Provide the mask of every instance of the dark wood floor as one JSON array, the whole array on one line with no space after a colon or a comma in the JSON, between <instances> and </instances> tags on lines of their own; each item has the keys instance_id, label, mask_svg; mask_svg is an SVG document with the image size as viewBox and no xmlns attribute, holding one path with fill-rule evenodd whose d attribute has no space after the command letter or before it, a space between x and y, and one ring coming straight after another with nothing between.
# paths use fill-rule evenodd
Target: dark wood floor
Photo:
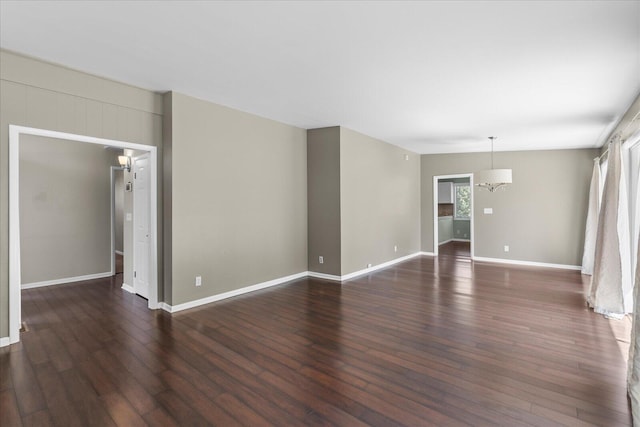
<instances>
[{"instance_id":1,"label":"dark wood floor","mask_svg":"<svg viewBox=\"0 0 640 427\"><path fill-rule=\"evenodd\" d=\"M443 256L439 258L419 257L387 269L340 284L313 279L304 279L173 315L147 310L145 300L122 291L117 278L23 291L23 315L28 327L19 344L0 349L0 423L4 427L19 425L96 426L177 425L333 425L352 426L437 425L536 426L579 425L625 426L631 424L625 388L625 362L608 320L587 310L584 303L585 283L578 272L474 263L460 258Z\"/></svg>"},{"instance_id":2,"label":"dark wood floor","mask_svg":"<svg viewBox=\"0 0 640 427\"><path fill-rule=\"evenodd\" d=\"M452 241L438 246L438 255L442 257L443 256L453 256L463 258L470 258L470 242L456 241Z\"/></svg>"}]
</instances>

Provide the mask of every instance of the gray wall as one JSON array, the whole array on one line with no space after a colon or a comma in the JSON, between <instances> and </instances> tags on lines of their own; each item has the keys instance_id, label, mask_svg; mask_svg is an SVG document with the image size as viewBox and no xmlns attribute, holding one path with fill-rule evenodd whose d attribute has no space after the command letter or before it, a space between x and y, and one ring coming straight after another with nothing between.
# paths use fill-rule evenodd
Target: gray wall
<instances>
[{"instance_id":1,"label":"gray wall","mask_svg":"<svg viewBox=\"0 0 640 427\"><path fill-rule=\"evenodd\" d=\"M98 145L28 135L20 139L20 212L21 240L21 276L23 285L39 282L110 272L111 262L110 167L116 163L115 153Z\"/></svg>"},{"instance_id":2,"label":"gray wall","mask_svg":"<svg viewBox=\"0 0 640 427\"><path fill-rule=\"evenodd\" d=\"M470 240L470 220L463 220L453 219L453 239Z\"/></svg>"},{"instance_id":3,"label":"gray wall","mask_svg":"<svg viewBox=\"0 0 640 427\"><path fill-rule=\"evenodd\" d=\"M341 270L342 276L366 268L368 264L375 265L420 251L420 156L398 147L345 128L340 127L341 225ZM410 156L405 161L405 155ZM393 251L397 245L397 252Z\"/></svg>"},{"instance_id":4,"label":"gray wall","mask_svg":"<svg viewBox=\"0 0 640 427\"><path fill-rule=\"evenodd\" d=\"M341 178L340 169L340 127L313 129L307 131L308 214L308 270L316 272L341 276L341 229L340 182ZM319 264L319 255L324 258L324 264Z\"/></svg>"},{"instance_id":5,"label":"gray wall","mask_svg":"<svg viewBox=\"0 0 640 427\"><path fill-rule=\"evenodd\" d=\"M8 178L8 125L12 124L127 141L150 145L161 145L162 123L162 100L161 96L148 91L29 58L0 49L0 337L8 336ZM159 202L163 201L159 187Z\"/></svg>"},{"instance_id":6,"label":"gray wall","mask_svg":"<svg viewBox=\"0 0 640 427\"><path fill-rule=\"evenodd\" d=\"M124 213L124 186L123 171L118 169L114 170L114 233L115 237L114 242L114 250L117 251L123 252L124 248L123 243L123 237L124 229L123 231Z\"/></svg>"},{"instance_id":7,"label":"gray wall","mask_svg":"<svg viewBox=\"0 0 640 427\"><path fill-rule=\"evenodd\" d=\"M171 99L171 127L171 238L172 264L171 303L175 305L297 273L307 271L307 213L306 130L300 129L173 92ZM196 275L202 275L202 287L194 287Z\"/></svg>"},{"instance_id":8,"label":"gray wall","mask_svg":"<svg viewBox=\"0 0 640 427\"><path fill-rule=\"evenodd\" d=\"M474 188L475 256L571 265L581 265L589 182L592 168L592 160L598 153L597 149L505 152L494 153L496 166L513 168L513 183L504 190L493 193ZM433 252L433 176L440 175L470 173L486 168L490 163L490 153L423 155L421 159L422 190L422 251ZM493 208L493 215L483 215L483 208ZM510 253L503 252L503 245L510 245Z\"/></svg>"}]
</instances>

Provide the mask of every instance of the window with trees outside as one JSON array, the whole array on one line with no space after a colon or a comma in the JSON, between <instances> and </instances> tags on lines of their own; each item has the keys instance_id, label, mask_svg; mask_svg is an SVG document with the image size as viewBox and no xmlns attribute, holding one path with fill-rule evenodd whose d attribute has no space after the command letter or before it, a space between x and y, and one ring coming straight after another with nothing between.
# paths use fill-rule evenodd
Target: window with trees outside
<instances>
[{"instance_id":1,"label":"window with trees outside","mask_svg":"<svg viewBox=\"0 0 640 427\"><path fill-rule=\"evenodd\" d=\"M454 187L455 191L454 210L454 217L458 219L469 219L471 215L471 189L469 184L456 184Z\"/></svg>"}]
</instances>

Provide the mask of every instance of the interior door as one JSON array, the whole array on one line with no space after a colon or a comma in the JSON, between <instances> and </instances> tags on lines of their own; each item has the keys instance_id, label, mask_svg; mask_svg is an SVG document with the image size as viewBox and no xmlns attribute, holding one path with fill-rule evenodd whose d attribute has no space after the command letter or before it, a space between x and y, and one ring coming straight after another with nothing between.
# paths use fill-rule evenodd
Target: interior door
<instances>
[{"instance_id":1,"label":"interior door","mask_svg":"<svg viewBox=\"0 0 640 427\"><path fill-rule=\"evenodd\" d=\"M134 160L133 214L134 240L134 253L133 266L134 272L133 285L135 293L147 298L149 295L149 277L150 239L150 216L149 155L144 155Z\"/></svg>"}]
</instances>

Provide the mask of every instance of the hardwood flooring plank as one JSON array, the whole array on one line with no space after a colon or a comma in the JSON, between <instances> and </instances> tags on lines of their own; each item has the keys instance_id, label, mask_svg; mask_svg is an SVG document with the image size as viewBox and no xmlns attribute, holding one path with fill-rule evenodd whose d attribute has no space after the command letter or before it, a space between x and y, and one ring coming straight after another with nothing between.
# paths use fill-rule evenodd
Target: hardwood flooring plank
<instances>
[{"instance_id":1,"label":"hardwood flooring plank","mask_svg":"<svg viewBox=\"0 0 640 427\"><path fill-rule=\"evenodd\" d=\"M147 424L144 420L135 410L123 396L117 393L102 395L100 399L104 402L106 409L117 426L126 427L146 426Z\"/></svg>"},{"instance_id":2,"label":"hardwood flooring plank","mask_svg":"<svg viewBox=\"0 0 640 427\"><path fill-rule=\"evenodd\" d=\"M23 427L49 427L54 425L50 415L47 410L42 410L23 417Z\"/></svg>"},{"instance_id":3,"label":"hardwood flooring plank","mask_svg":"<svg viewBox=\"0 0 640 427\"><path fill-rule=\"evenodd\" d=\"M340 284L310 277L174 314L146 309L147 300L121 290L122 276L21 291L23 318L30 330L21 334L21 343L0 349L0 411L9 414L10 425L262 425L365 426L464 425L485 426L632 425L626 393L626 358L617 339L626 333L624 321L615 324L587 309L583 299L589 284L578 272L473 262L452 250L437 258L422 256Z\"/></svg>"},{"instance_id":4,"label":"hardwood flooring plank","mask_svg":"<svg viewBox=\"0 0 640 427\"><path fill-rule=\"evenodd\" d=\"M160 407L158 407L143 417L149 426L175 427L179 427L179 425L165 410Z\"/></svg>"},{"instance_id":5,"label":"hardwood flooring plank","mask_svg":"<svg viewBox=\"0 0 640 427\"><path fill-rule=\"evenodd\" d=\"M23 426L22 420L13 390L5 390L0 392L0 415L2 413L3 425L6 421L7 425L18 426Z\"/></svg>"},{"instance_id":6,"label":"hardwood flooring plank","mask_svg":"<svg viewBox=\"0 0 640 427\"><path fill-rule=\"evenodd\" d=\"M80 427L88 425L90 422L79 408L75 406L68 396L59 374L51 364L48 362L39 364L35 368L36 374L47 403L47 408L54 424L72 427Z\"/></svg>"}]
</instances>

